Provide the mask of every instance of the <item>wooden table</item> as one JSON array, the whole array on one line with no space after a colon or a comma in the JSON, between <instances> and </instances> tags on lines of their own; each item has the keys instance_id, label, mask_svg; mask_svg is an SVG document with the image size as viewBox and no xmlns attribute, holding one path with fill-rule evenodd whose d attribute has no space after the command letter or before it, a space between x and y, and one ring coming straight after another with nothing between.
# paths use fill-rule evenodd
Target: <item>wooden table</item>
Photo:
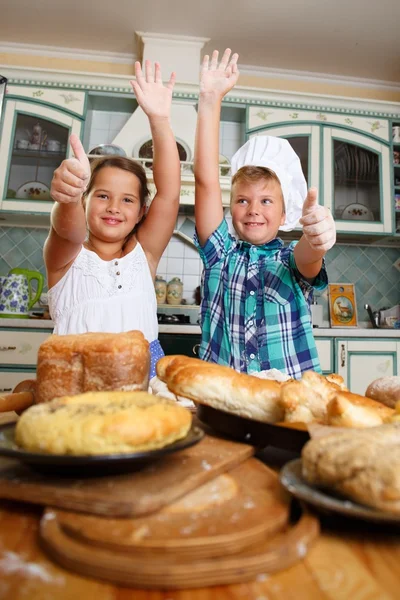
<instances>
[{"instance_id":1,"label":"wooden table","mask_svg":"<svg viewBox=\"0 0 400 600\"><path fill-rule=\"evenodd\" d=\"M331 517L322 517L322 534L304 560L288 570L271 575L260 575L255 581L238 585L175 591L161 591L129 589L85 578L67 571L52 562L41 550L38 543L38 531L41 509L31 505L0 501L0 600L194 600L396 600L400 597L400 530ZM277 466L285 460L285 456L265 451L262 458L269 464Z\"/></svg>"}]
</instances>

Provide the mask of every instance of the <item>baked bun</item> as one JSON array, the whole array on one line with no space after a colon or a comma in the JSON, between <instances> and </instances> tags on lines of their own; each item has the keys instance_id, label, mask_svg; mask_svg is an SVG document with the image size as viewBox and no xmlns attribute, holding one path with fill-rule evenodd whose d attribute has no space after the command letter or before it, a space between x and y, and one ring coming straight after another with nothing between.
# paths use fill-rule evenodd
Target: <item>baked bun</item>
<instances>
[{"instance_id":1,"label":"baked bun","mask_svg":"<svg viewBox=\"0 0 400 600\"><path fill-rule=\"evenodd\" d=\"M281 401L285 411L284 421L289 422L302 422L307 423L315 421L321 422L325 422L327 408L328 404L338 391L338 385L329 383L326 378L313 371L307 371L302 374L302 379L297 381L292 381L282 384L281 391Z\"/></svg>"},{"instance_id":2,"label":"baked bun","mask_svg":"<svg viewBox=\"0 0 400 600\"><path fill-rule=\"evenodd\" d=\"M389 407L394 408L397 402L400 402L400 376L386 376L374 380L368 387L365 393L366 396L382 403Z\"/></svg>"},{"instance_id":3,"label":"baked bun","mask_svg":"<svg viewBox=\"0 0 400 600\"><path fill-rule=\"evenodd\" d=\"M394 414L394 410L382 404L364 396L353 394L349 392L343 392L337 394L329 403L327 409L327 424L340 427L347 427L360 428L377 426L389 421Z\"/></svg>"},{"instance_id":4,"label":"baked bun","mask_svg":"<svg viewBox=\"0 0 400 600\"><path fill-rule=\"evenodd\" d=\"M325 375L325 379L331 384L335 385L339 389L344 391L348 391L348 389L345 384L344 381L343 377L338 374L334 373L329 374Z\"/></svg>"},{"instance_id":5,"label":"baked bun","mask_svg":"<svg viewBox=\"0 0 400 600\"><path fill-rule=\"evenodd\" d=\"M129 453L161 448L186 436L191 426L192 419L190 411L173 401L153 396L145 392L90 392L85 394L63 397L31 407L22 414L16 426L16 443L26 450L61 455L91 455Z\"/></svg>"},{"instance_id":6,"label":"baked bun","mask_svg":"<svg viewBox=\"0 0 400 600\"><path fill-rule=\"evenodd\" d=\"M116 390L147 390L148 384L150 361L149 344L140 331L131 331L123 333L88 333L72 335L52 335L41 344L38 354L36 397L38 402L47 402L61 396L79 394L91 391Z\"/></svg>"},{"instance_id":7,"label":"baked bun","mask_svg":"<svg viewBox=\"0 0 400 600\"><path fill-rule=\"evenodd\" d=\"M310 484L323 487L339 493L356 501L382 510L400 514L400 423L365 429L342 431L311 440L302 449L302 470L303 476Z\"/></svg>"},{"instance_id":8,"label":"baked bun","mask_svg":"<svg viewBox=\"0 0 400 600\"><path fill-rule=\"evenodd\" d=\"M175 394L229 413L263 422L274 423L281 421L285 412L280 402L281 384L275 381L259 379L250 375L239 373L229 367L203 361L199 359L178 355L172 355L161 358L156 365L157 376L167 384L169 390Z\"/></svg>"}]
</instances>

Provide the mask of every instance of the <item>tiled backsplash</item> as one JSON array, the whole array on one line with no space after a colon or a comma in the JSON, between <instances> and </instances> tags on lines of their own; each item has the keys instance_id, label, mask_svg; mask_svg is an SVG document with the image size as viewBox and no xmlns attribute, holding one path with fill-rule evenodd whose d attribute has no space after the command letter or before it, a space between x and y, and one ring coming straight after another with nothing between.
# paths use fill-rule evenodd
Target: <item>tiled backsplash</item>
<instances>
[{"instance_id":1,"label":"tiled backsplash","mask_svg":"<svg viewBox=\"0 0 400 600\"><path fill-rule=\"evenodd\" d=\"M400 303L400 273L393 264L400 258L399 248L360 246L338 244L327 253L326 262L330 283L355 283L359 321L368 321L363 303L369 302L374 310ZM184 297L189 304L194 303L193 292L200 282L202 266L196 248L185 238L191 238L194 230L194 221L189 217L180 214L177 221L176 232L165 251L158 268L158 274L163 276L168 280L177 276L181 278L184 284ZM19 267L40 271L45 275L42 252L47 233L45 229L6 227L0 227L0 275L6 275L10 268ZM329 321L327 290L317 299L324 307L324 320Z\"/></svg>"}]
</instances>

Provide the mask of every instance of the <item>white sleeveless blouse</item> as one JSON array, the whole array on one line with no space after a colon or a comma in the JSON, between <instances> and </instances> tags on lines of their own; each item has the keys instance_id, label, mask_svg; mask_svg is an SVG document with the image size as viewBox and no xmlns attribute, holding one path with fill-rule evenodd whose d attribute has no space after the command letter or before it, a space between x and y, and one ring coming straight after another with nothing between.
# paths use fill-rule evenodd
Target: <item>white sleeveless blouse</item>
<instances>
[{"instance_id":1,"label":"white sleeveless blouse","mask_svg":"<svg viewBox=\"0 0 400 600\"><path fill-rule=\"evenodd\" d=\"M92 332L107 332L116 333L139 329L150 343L158 337L157 306L154 286L147 259L141 245L138 241L135 248L128 254L121 258L105 261L95 253L83 247L68 271L57 284L50 289L48 293L50 314L55 324L54 333L59 335Z\"/></svg>"}]
</instances>

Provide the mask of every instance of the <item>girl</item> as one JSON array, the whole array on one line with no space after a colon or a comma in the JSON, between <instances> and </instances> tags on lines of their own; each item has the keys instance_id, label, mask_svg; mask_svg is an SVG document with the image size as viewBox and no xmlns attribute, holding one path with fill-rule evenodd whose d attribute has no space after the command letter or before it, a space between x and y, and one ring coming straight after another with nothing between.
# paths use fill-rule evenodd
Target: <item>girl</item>
<instances>
[{"instance_id":1,"label":"girl","mask_svg":"<svg viewBox=\"0 0 400 600\"><path fill-rule=\"evenodd\" d=\"M55 323L54 334L65 334L89 332L118 332L139 329L150 343L151 359L151 378L155 373L155 363L163 354L158 338L157 307L153 283L160 258L173 233L179 206L180 184L180 163L176 144L170 125L169 119L175 73L163 87L159 63L155 63L154 74L151 62L146 60L144 77L139 63L135 64L136 81L130 81L139 104L149 118L154 150L153 175L157 192L145 217L146 200L149 194L145 172L142 166L130 159L117 156L102 157L94 161L91 168L79 138L71 134L70 142L75 157L64 161L54 174L51 187L51 195L56 202L51 214L51 229L44 247L44 258L48 276L50 312Z\"/></svg>"}]
</instances>

